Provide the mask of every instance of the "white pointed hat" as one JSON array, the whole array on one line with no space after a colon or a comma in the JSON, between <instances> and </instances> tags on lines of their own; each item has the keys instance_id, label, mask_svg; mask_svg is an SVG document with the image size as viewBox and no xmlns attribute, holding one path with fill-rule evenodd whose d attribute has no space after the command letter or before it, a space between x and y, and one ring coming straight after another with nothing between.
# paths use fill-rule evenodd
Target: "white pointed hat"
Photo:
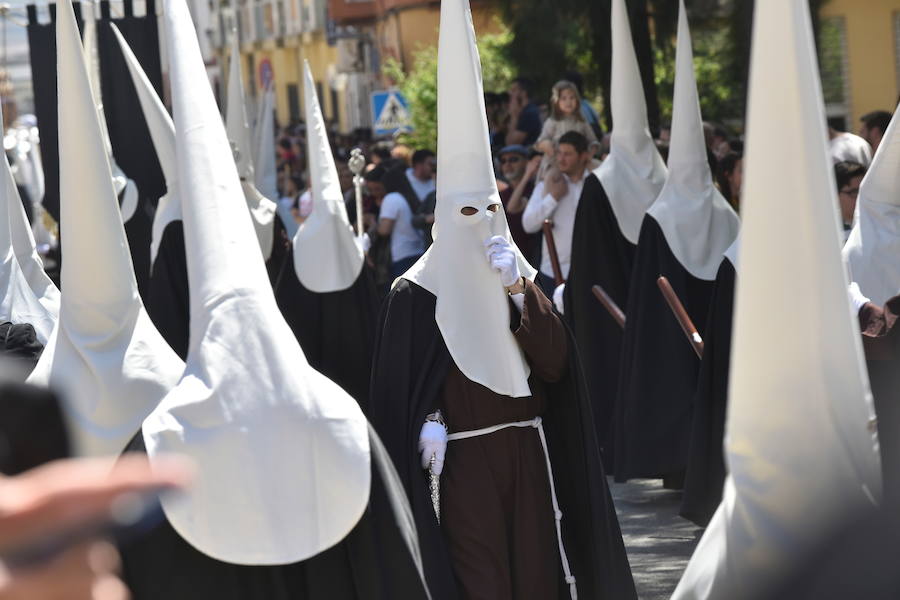
<instances>
[{"instance_id":1,"label":"white pointed hat","mask_svg":"<svg viewBox=\"0 0 900 600\"><path fill-rule=\"evenodd\" d=\"M256 123L255 179L257 188L266 197L271 199L278 198L276 157L275 148L274 121L274 114L275 92L274 85L271 81L265 91L260 105Z\"/></svg>"},{"instance_id":2,"label":"white pointed hat","mask_svg":"<svg viewBox=\"0 0 900 600\"><path fill-rule=\"evenodd\" d=\"M680 1L672 125L667 178L660 195L647 211L658 223L674 256L684 268L696 278L709 281L714 280L724 253L734 241L739 228L738 216L714 185L708 162L695 76L688 19L683 0Z\"/></svg>"},{"instance_id":3,"label":"white pointed hat","mask_svg":"<svg viewBox=\"0 0 900 600\"><path fill-rule=\"evenodd\" d=\"M256 187L255 181L253 151L253 137L247 116L240 65L238 42L236 37L232 45L227 92L226 123L228 138L241 182L246 202L250 212L264 260L268 260L271 253L274 239L274 222L276 211L276 203L262 195Z\"/></svg>"},{"instance_id":4,"label":"white pointed hat","mask_svg":"<svg viewBox=\"0 0 900 600\"><path fill-rule=\"evenodd\" d=\"M338 176L308 61L304 61L304 85L307 131L307 146L312 195L312 211L308 219L300 226L293 239L295 272L302 285L313 292L322 293L333 292L347 289L356 281L363 266L364 254L350 227Z\"/></svg>"},{"instance_id":5,"label":"white pointed hat","mask_svg":"<svg viewBox=\"0 0 900 600\"><path fill-rule=\"evenodd\" d=\"M191 339L185 376L143 424L143 438L152 461L161 453L177 453L191 457L198 467L195 482L180 501L162 500L168 521L185 540L208 556L230 563L252 565L285 564L304 560L336 544L352 530L368 506L371 478L367 422L356 402L337 385L311 368L276 304L243 197L240 182L206 74L195 31L185 0L167 0L165 9L181 197L191 305Z\"/></svg>"},{"instance_id":6,"label":"white pointed hat","mask_svg":"<svg viewBox=\"0 0 900 600\"><path fill-rule=\"evenodd\" d=\"M114 455L122 451L144 419L178 380L185 366L152 325L139 297L128 246L111 177L98 114L92 95L71 2L60 3L56 22L59 104L60 186L62 193L60 209L64 261L61 273L63 293L59 321L29 381L58 388L78 455Z\"/></svg>"},{"instance_id":7,"label":"white pointed hat","mask_svg":"<svg viewBox=\"0 0 900 600\"><path fill-rule=\"evenodd\" d=\"M172 120L150 81L130 47L115 24L110 24L121 49L137 94L166 183L167 189L166 195L159 199L152 227L151 254L151 263L155 261L166 225L181 218L181 204L177 195L177 168L175 146L175 132Z\"/></svg>"},{"instance_id":8,"label":"white pointed hat","mask_svg":"<svg viewBox=\"0 0 900 600\"><path fill-rule=\"evenodd\" d=\"M863 294L879 305L900 293L900 116L899 105L860 187L857 208L857 218L843 251L851 273L851 278L858 283Z\"/></svg>"},{"instance_id":9,"label":"white pointed hat","mask_svg":"<svg viewBox=\"0 0 900 600\"><path fill-rule=\"evenodd\" d=\"M128 222L135 213L138 205L139 195L137 187L134 181L127 177L115 161L106 121L103 102L100 69L100 60L97 39L96 22L93 11L93 4L89 4L84 26L83 45L93 97L95 98L104 145L107 152L116 194L121 200L120 206L123 222Z\"/></svg>"},{"instance_id":10,"label":"white pointed hat","mask_svg":"<svg viewBox=\"0 0 900 600\"><path fill-rule=\"evenodd\" d=\"M754 597L754 585L776 580L812 547L842 513L869 506L880 494L880 466L871 399L858 326L847 296L847 280L840 256L840 228L832 164L827 151L824 107L807 0L757 0L755 10L745 168L740 274L737 280L725 446L729 471L724 496L672 598L677 599ZM785 311L785 305L804 307L798 311Z\"/></svg>"},{"instance_id":11,"label":"white pointed hat","mask_svg":"<svg viewBox=\"0 0 900 600\"><path fill-rule=\"evenodd\" d=\"M43 306L46 316L39 311L35 312L38 322L33 322L40 342L45 344L58 318L60 305L60 292L46 273L41 259L37 251L34 236L8 162L3 165L0 165L3 197L6 204L9 233L9 241L18 264L18 268L38 302ZM0 114L0 123L2 123L2 114ZM29 315L33 311L29 308Z\"/></svg>"},{"instance_id":12,"label":"white pointed hat","mask_svg":"<svg viewBox=\"0 0 900 600\"><path fill-rule=\"evenodd\" d=\"M611 17L612 55L610 98L613 121L610 154L595 172L603 186L621 231L625 238L633 244L637 243L644 214L658 196L666 180L666 168L649 131L646 103L641 76L632 40L630 24L624 0L613 0Z\"/></svg>"},{"instance_id":13,"label":"white pointed hat","mask_svg":"<svg viewBox=\"0 0 900 600\"><path fill-rule=\"evenodd\" d=\"M492 236L501 235L513 244L494 177L483 97L481 69L468 0L446 0L441 3L438 61L438 167L433 245L403 277L423 287L437 297L435 319L453 360L466 377L502 395L520 397L531 395L528 380L530 369L509 327L509 301L498 274L491 269L485 255L484 242ZM533 279L536 272L518 253L522 276ZM476 208L475 214L467 216L459 212L466 207Z\"/></svg>"},{"instance_id":14,"label":"white pointed hat","mask_svg":"<svg viewBox=\"0 0 900 600\"><path fill-rule=\"evenodd\" d=\"M48 278L42 295L32 287L25 270L17 255L17 238L27 237L30 231L7 158L4 154L0 168L0 198L5 205L3 212L7 217L4 224L0 228L0 322L9 321L18 324L28 323L34 327L38 341L46 344L55 325L58 313L59 292ZM35 260L38 267L41 265L35 251L33 258L30 253L23 257L25 265L31 266L30 261ZM33 241L30 249L34 250Z\"/></svg>"}]
</instances>

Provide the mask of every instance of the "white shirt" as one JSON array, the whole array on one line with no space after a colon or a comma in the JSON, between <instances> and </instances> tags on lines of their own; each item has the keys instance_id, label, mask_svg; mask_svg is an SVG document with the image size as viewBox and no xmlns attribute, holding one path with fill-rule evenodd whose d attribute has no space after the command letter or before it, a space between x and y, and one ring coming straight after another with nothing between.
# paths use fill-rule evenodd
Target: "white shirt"
<instances>
[{"instance_id":1,"label":"white shirt","mask_svg":"<svg viewBox=\"0 0 900 600\"><path fill-rule=\"evenodd\" d=\"M871 164L872 158L872 152L871 147L866 140L853 134L844 132L839 134L829 141L829 149L831 157L835 163L848 161L857 163L867 167Z\"/></svg>"},{"instance_id":2,"label":"white shirt","mask_svg":"<svg viewBox=\"0 0 900 600\"><path fill-rule=\"evenodd\" d=\"M435 191L436 184L434 179L430 179L425 181L419 179L415 176L412 168L408 168L406 171L406 176L418 198L422 202L431 192Z\"/></svg>"},{"instance_id":3,"label":"white shirt","mask_svg":"<svg viewBox=\"0 0 900 600\"><path fill-rule=\"evenodd\" d=\"M391 235L391 249L392 261L396 262L407 257L424 254L425 246L421 233L412 226L412 212L406 199L403 195L397 192L393 192L386 195L382 204L379 218L387 218L395 221Z\"/></svg>"},{"instance_id":4,"label":"white shirt","mask_svg":"<svg viewBox=\"0 0 900 600\"><path fill-rule=\"evenodd\" d=\"M567 193L558 201L544 191L544 181L538 183L523 213L522 222L524 230L528 233L536 233L542 230L544 219L553 220L553 234L563 278L567 278L570 266L572 238L575 218L585 179L590 173L586 170L579 181L573 182L567 175L563 174L568 187ZM542 243L542 258L540 270L544 275L553 277L552 265L546 239Z\"/></svg>"}]
</instances>

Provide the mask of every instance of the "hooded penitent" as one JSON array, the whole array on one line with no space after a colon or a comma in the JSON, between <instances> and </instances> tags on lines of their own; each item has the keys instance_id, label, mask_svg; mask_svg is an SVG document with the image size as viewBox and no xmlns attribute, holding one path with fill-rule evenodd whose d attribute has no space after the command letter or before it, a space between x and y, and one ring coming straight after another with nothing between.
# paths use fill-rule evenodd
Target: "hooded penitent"
<instances>
[{"instance_id":1,"label":"hooded penitent","mask_svg":"<svg viewBox=\"0 0 900 600\"><path fill-rule=\"evenodd\" d=\"M264 260L268 260L271 254L274 239L276 206L275 202L263 196L256 187L253 154L254 150L253 137L247 116L240 65L240 58L237 39L232 43L232 49L229 70L226 116L227 134L237 168L244 194Z\"/></svg>"},{"instance_id":2,"label":"hooded penitent","mask_svg":"<svg viewBox=\"0 0 900 600\"><path fill-rule=\"evenodd\" d=\"M438 154L437 194L432 246L402 277L419 285L437 297L435 319L453 360L465 376L499 394L516 397L531 396L528 381L530 369L509 327L509 302L497 272L493 271L485 257L484 242L494 235L501 235L513 244L497 188L492 166L479 58L469 15L469 20L441 18L438 73ZM518 252L520 273L531 280L537 273ZM466 207L475 208L474 215L462 214Z\"/></svg>"},{"instance_id":3,"label":"hooded penitent","mask_svg":"<svg viewBox=\"0 0 900 600\"><path fill-rule=\"evenodd\" d=\"M204 555L229 563L248 565L280 565L305 560L338 543L356 526L369 502L371 474L367 423L356 402L335 384L311 368L276 305L246 207L240 181L208 81L188 9L183 0L166 2L166 23L176 138L179 195L182 204L190 293L190 347L184 377L143 423L143 439L152 461L165 452L188 455L198 465L196 481L181 501L162 500L166 516L177 533Z\"/></svg>"},{"instance_id":4,"label":"hooded penitent","mask_svg":"<svg viewBox=\"0 0 900 600\"><path fill-rule=\"evenodd\" d=\"M724 252L734 242L739 226L738 217L713 183L708 161L693 63L690 32L683 0L681 0L679 14L671 139L666 182L659 196L646 213L656 220L662 230L670 249L680 264L697 279L714 280Z\"/></svg>"},{"instance_id":5,"label":"hooded penitent","mask_svg":"<svg viewBox=\"0 0 900 600\"><path fill-rule=\"evenodd\" d=\"M62 296L59 321L29 382L57 387L65 404L75 451L80 454L114 454L121 451L144 419L178 380L185 367L154 328L140 300L111 174L98 112L92 93L71 2L61 3L56 24L59 95L59 123L61 206L62 249L66 259L61 270Z\"/></svg>"},{"instance_id":6,"label":"hooded penitent","mask_svg":"<svg viewBox=\"0 0 900 600\"><path fill-rule=\"evenodd\" d=\"M857 218L843 251L845 259L849 266L852 280L858 283L863 294L879 306L900 293L900 116L900 107L898 107L878 149L874 159L860 187L857 208Z\"/></svg>"},{"instance_id":7,"label":"hooded penitent","mask_svg":"<svg viewBox=\"0 0 900 600\"><path fill-rule=\"evenodd\" d=\"M274 127L274 111L275 93L274 84L270 83L264 93L256 123L255 175L256 186L265 197L272 199L278 198Z\"/></svg>"},{"instance_id":8,"label":"hooded penitent","mask_svg":"<svg viewBox=\"0 0 900 600\"><path fill-rule=\"evenodd\" d=\"M167 186L167 194L159 199L153 222L153 234L151 246L151 264L156 258L164 230L169 223L181 219L181 204L177 196L175 144L175 134L172 120L134 54L115 24L110 25L119 43L139 100Z\"/></svg>"},{"instance_id":9,"label":"hooded penitent","mask_svg":"<svg viewBox=\"0 0 900 600\"><path fill-rule=\"evenodd\" d=\"M34 239L8 162L5 156L0 167L0 199L5 205L6 223L0 227L0 319L17 324L32 324L40 344L46 344L58 318L60 297L59 292L44 271L40 258L36 252Z\"/></svg>"},{"instance_id":10,"label":"hooded penitent","mask_svg":"<svg viewBox=\"0 0 900 600\"><path fill-rule=\"evenodd\" d=\"M302 285L313 292L324 293L344 290L351 286L360 274L364 258L363 252L350 227L337 173L309 64L304 62L304 85L307 131L307 144L313 208L310 216L301 226L293 238L295 272Z\"/></svg>"},{"instance_id":11,"label":"hooded penitent","mask_svg":"<svg viewBox=\"0 0 900 600\"><path fill-rule=\"evenodd\" d=\"M666 179L666 167L657 150L649 129L646 105L640 72L631 36L631 30L625 0L612 0L612 36L611 107L613 120L610 153L595 173L603 186L622 233L629 242L636 244L644 214L658 196Z\"/></svg>"},{"instance_id":12,"label":"hooded penitent","mask_svg":"<svg viewBox=\"0 0 900 600\"><path fill-rule=\"evenodd\" d=\"M100 74L100 58L98 49L96 23L93 12L93 5L90 5L84 24L84 35L83 40L85 60L88 66L88 74L93 96L96 102L103 142L107 153L116 194L121 201L122 222L128 222L134 214L138 206L139 198L139 192L134 181L127 177L116 163L114 158L106 121L103 105Z\"/></svg>"},{"instance_id":13,"label":"hooded penitent","mask_svg":"<svg viewBox=\"0 0 900 600\"><path fill-rule=\"evenodd\" d=\"M825 115L808 4L805 0L756 0L749 105L740 271L737 284L727 423L726 452L729 471L723 499L675 591L674 599L772 597L759 589L789 569L835 524L833 519L871 503L880 493L878 446L872 423L873 414L859 335L847 296L847 280L840 256L840 231L833 173L823 126ZM779 191L773 194L772 181L779 182Z\"/></svg>"}]
</instances>

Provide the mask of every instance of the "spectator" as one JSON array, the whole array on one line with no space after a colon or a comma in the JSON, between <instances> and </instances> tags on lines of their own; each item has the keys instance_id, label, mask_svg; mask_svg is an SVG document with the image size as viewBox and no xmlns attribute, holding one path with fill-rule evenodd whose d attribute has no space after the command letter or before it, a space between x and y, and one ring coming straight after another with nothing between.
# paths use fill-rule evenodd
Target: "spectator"
<instances>
[{"instance_id":1,"label":"spectator","mask_svg":"<svg viewBox=\"0 0 900 600\"><path fill-rule=\"evenodd\" d=\"M506 136L506 145L512 145L521 144L527 147L533 145L537 140L541 130L541 119L539 107L531 100L533 84L528 78L518 77L512 83L509 90L509 101L508 105L509 121L509 126Z\"/></svg>"},{"instance_id":2,"label":"spectator","mask_svg":"<svg viewBox=\"0 0 900 600\"><path fill-rule=\"evenodd\" d=\"M408 146L404 144L396 144L391 150L390 154L392 159L398 160L404 163L408 166L411 162L412 149Z\"/></svg>"},{"instance_id":3,"label":"spectator","mask_svg":"<svg viewBox=\"0 0 900 600\"><path fill-rule=\"evenodd\" d=\"M543 180L549 169L555 168L555 155L558 142L563 135L570 131L576 131L584 136L587 140L591 151L597 142L594 132L583 116L580 107L581 101L576 86L571 82L563 80L556 83L552 89L550 117L545 121L540 135L535 145L536 149L544 154L537 176L538 180Z\"/></svg>"},{"instance_id":4,"label":"spectator","mask_svg":"<svg viewBox=\"0 0 900 600\"><path fill-rule=\"evenodd\" d=\"M576 87L580 100L580 106L583 117L593 131L595 139L602 139L604 133L599 121L598 115L592 106L585 98L584 92L583 77L581 73L573 70L567 72L562 79L572 82Z\"/></svg>"},{"instance_id":5,"label":"spectator","mask_svg":"<svg viewBox=\"0 0 900 600\"><path fill-rule=\"evenodd\" d=\"M379 144L372 148L371 153L371 157L370 159L373 164L378 165L391 159L391 151L389 146L383 144Z\"/></svg>"},{"instance_id":6,"label":"spectator","mask_svg":"<svg viewBox=\"0 0 900 600\"><path fill-rule=\"evenodd\" d=\"M872 149L873 156L880 144L884 134L888 127L892 118L892 113L885 111L874 111L861 117L861 126L859 135L869 143Z\"/></svg>"},{"instance_id":7,"label":"spectator","mask_svg":"<svg viewBox=\"0 0 900 600\"><path fill-rule=\"evenodd\" d=\"M720 191L736 212L739 212L743 165L742 154L735 152L729 152L718 161L718 167L716 171L716 181Z\"/></svg>"},{"instance_id":8,"label":"spectator","mask_svg":"<svg viewBox=\"0 0 900 600\"><path fill-rule=\"evenodd\" d=\"M567 278L570 264L572 236L575 217L590 159L590 155L587 139L580 133L573 131L565 134L560 138L557 153L557 170L551 173L546 180L538 183L523 213L522 222L524 230L529 233L537 233L541 231L545 220L551 219L553 223L553 231L562 279ZM551 297L555 289L554 274L546 239L542 243L542 259L537 281L546 294Z\"/></svg>"},{"instance_id":9,"label":"spectator","mask_svg":"<svg viewBox=\"0 0 900 600\"><path fill-rule=\"evenodd\" d=\"M377 235L382 238L390 238L391 264L390 277L391 281L402 275L424 253L425 247L424 239L420 231L414 228L412 221L419 208L418 198L403 193L404 187L410 188L406 170L395 169L385 175L385 185L387 193L382 203L377 226Z\"/></svg>"},{"instance_id":10,"label":"spectator","mask_svg":"<svg viewBox=\"0 0 900 600\"><path fill-rule=\"evenodd\" d=\"M829 119L828 125L829 141L829 150L834 163L845 162L854 162L867 167L871 164L872 150L868 142L860 137L844 131L841 119Z\"/></svg>"},{"instance_id":11,"label":"spectator","mask_svg":"<svg viewBox=\"0 0 900 600\"><path fill-rule=\"evenodd\" d=\"M712 152L717 159L731 151L730 141L731 137L725 127L717 123L703 122L704 133L708 150Z\"/></svg>"},{"instance_id":12,"label":"spectator","mask_svg":"<svg viewBox=\"0 0 900 600\"><path fill-rule=\"evenodd\" d=\"M846 241L851 229L861 183L866 173L866 167L861 164L854 162L843 161L835 164L835 174L838 192L838 197L844 232L844 241Z\"/></svg>"},{"instance_id":13,"label":"spectator","mask_svg":"<svg viewBox=\"0 0 900 600\"><path fill-rule=\"evenodd\" d=\"M528 150L523 146L509 146L502 149L499 154L501 174L508 185L500 194L500 198L505 210L510 232L515 243L529 262L535 262L539 257L539 236L532 234L526 233L522 225L522 215L527 199L533 194L535 177L541 161L541 157L536 156L528 162Z\"/></svg>"},{"instance_id":14,"label":"spectator","mask_svg":"<svg viewBox=\"0 0 900 600\"><path fill-rule=\"evenodd\" d=\"M436 167L436 158L434 152L426 149L418 150L412 155L412 166L405 171L406 177L419 202L422 202L429 194L435 190L435 183L434 179Z\"/></svg>"}]
</instances>

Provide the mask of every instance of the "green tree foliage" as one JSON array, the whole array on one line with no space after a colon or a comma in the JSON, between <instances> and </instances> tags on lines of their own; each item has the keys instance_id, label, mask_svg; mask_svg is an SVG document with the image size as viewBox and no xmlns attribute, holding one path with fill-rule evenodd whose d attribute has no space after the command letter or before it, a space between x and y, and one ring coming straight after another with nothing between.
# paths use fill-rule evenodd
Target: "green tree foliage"
<instances>
[{"instance_id":1,"label":"green tree foliage","mask_svg":"<svg viewBox=\"0 0 900 600\"><path fill-rule=\"evenodd\" d=\"M384 73L404 95L409 101L413 131L398 135L398 140L417 149L427 148L436 151L437 145L437 48L433 46L420 47L415 53L412 66L408 73L404 71L400 62L390 57L384 64ZM484 86L485 91L505 91L515 76L513 64L508 60L505 49L510 43L511 33L505 32L480 36L477 42L481 61Z\"/></svg>"}]
</instances>

